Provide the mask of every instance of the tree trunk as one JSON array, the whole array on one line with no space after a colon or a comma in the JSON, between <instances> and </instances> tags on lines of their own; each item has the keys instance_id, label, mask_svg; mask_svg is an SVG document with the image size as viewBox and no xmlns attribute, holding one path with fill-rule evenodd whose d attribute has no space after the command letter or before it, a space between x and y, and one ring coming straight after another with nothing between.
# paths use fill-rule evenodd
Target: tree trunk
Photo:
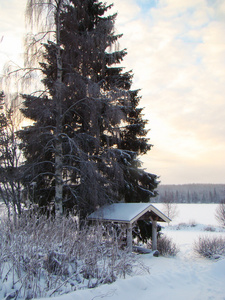
<instances>
[{"instance_id":1,"label":"tree trunk","mask_svg":"<svg viewBox=\"0 0 225 300\"><path fill-rule=\"evenodd\" d=\"M62 143L59 138L56 142L55 149L56 153L55 154L55 211L56 217L61 216L63 213L63 187L62 168Z\"/></svg>"},{"instance_id":2,"label":"tree trunk","mask_svg":"<svg viewBox=\"0 0 225 300\"><path fill-rule=\"evenodd\" d=\"M59 1L58 4L55 18L56 20L56 30L57 58L56 56L57 62L57 75L55 95L56 105L56 131L55 154L55 211L56 217L61 216L63 213L63 156L63 152L61 136L62 130L62 63L61 54L60 31L60 13L62 1Z\"/></svg>"}]
</instances>

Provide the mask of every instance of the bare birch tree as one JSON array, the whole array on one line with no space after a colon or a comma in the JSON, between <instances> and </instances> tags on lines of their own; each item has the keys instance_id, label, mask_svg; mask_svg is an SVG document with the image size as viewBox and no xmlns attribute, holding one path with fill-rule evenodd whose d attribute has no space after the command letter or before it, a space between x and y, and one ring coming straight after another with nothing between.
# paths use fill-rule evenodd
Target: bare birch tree
<instances>
[{"instance_id":1,"label":"bare birch tree","mask_svg":"<svg viewBox=\"0 0 225 300\"><path fill-rule=\"evenodd\" d=\"M21 174L20 170L21 158L21 153L19 149L19 141L16 132L19 126L20 122L20 116L17 105L18 103L18 94L6 96L2 93L0 95L1 102L0 129L0 195L6 206L8 211L8 217L10 217L12 213L14 217L14 221L16 221L18 213L20 216L22 209L22 193Z\"/></svg>"},{"instance_id":2,"label":"bare birch tree","mask_svg":"<svg viewBox=\"0 0 225 300\"><path fill-rule=\"evenodd\" d=\"M218 205L218 206L216 210L216 215L215 213L216 218L221 225L224 226L225 226L225 199L221 201Z\"/></svg>"},{"instance_id":3,"label":"bare birch tree","mask_svg":"<svg viewBox=\"0 0 225 300\"><path fill-rule=\"evenodd\" d=\"M31 35L27 41L27 68L32 70L31 63L40 63L43 59L43 43L54 34L54 42L56 46L56 77L53 100L56 104L56 113L55 120L56 120L54 136L55 144L54 143L55 152L55 172L55 212L57 217L63 214L63 206L62 202L63 196L63 181L62 177L63 171L62 154L62 141L61 137L62 129L62 84L63 86L62 77L62 64L60 34L60 20L59 18L62 11L62 5L67 1L59 0L49 0L45 1L41 0L27 0L27 9L26 13L32 29L39 29L40 31L35 35ZM45 23L43 18L47 18Z\"/></svg>"},{"instance_id":4,"label":"bare birch tree","mask_svg":"<svg viewBox=\"0 0 225 300\"><path fill-rule=\"evenodd\" d=\"M175 218L178 214L178 207L173 196L173 194L169 193L165 193L165 195L161 197L163 205L163 212L171 219Z\"/></svg>"}]
</instances>

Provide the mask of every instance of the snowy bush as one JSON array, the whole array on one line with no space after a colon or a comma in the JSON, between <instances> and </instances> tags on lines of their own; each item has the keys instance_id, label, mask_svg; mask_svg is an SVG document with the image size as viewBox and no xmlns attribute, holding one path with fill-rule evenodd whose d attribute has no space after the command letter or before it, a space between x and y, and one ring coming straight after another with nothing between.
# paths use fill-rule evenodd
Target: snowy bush
<instances>
[{"instance_id":1,"label":"snowy bush","mask_svg":"<svg viewBox=\"0 0 225 300\"><path fill-rule=\"evenodd\" d=\"M36 215L23 215L15 225L9 221L1 220L0 227L0 299L6 298L15 299L29 299L47 296L47 297L54 296L73 291L82 288L92 288L100 284L113 282L118 277L124 277L132 272L132 270L135 265L135 256L131 254L121 250L118 238L113 229L107 230L100 225L92 226L85 225L80 230L75 220L71 217L64 217L58 220Z\"/></svg>"},{"instance_id":2,"label":"snowy bush","mask_svg":"<svg viewBox=\"0 0 225 300\"><path fill-rule=\"evenodd\" d=\"M202 237L199 237L197 241L194 242L194 251L200 255L204 257L213 258L213 257L217 257L225 255L225 239L224 237L220 237L214 236L212 237L206 236Z\"/></svg>"},{"instance_id":3,"label":"snowy bush","mask_svg":"<svg viewBox=\"0 0 225 300\"><path fill-rule=\"evenodd\" d=\"M179 251L175 243L173 243L171 239L166 236L162 235L158 240L157 245L157 250L159 251L160 255L165 256L176 256L176 255Z\"/></svg>"},{"instance_id":4,"label":"snowy bush","mask_svg":"<svg viewBox=\"0 0 225 300\"><path fill-rule=\"evenodd\" d=\"M180 230L184 229L193 228L197 226L197 224L195 220L189 220L189 222L187 223L182 222L175 226L176 230Z\"/></svg>"},{"instance_id":5,"label":"snowy bush","mask_svg":"<svg viewBox=\"0 0 225 300\"><path fill-rule=\"evenodd\" d=\"M215 227L211 226L207 226L202 230L206 231L215 232L216 231Z\"/></svg>"},{"instance_id":6,"label":"snowy bush","mask_svg":"<svg viewBox=\"0 0 225 300\"><path fill-rule=\"evenodd\" d=\"M196 227L197 224L195 220L194 219L190 219L192 220L189 220L189 226L192 227Z\"/></svg>"}]
</instances>

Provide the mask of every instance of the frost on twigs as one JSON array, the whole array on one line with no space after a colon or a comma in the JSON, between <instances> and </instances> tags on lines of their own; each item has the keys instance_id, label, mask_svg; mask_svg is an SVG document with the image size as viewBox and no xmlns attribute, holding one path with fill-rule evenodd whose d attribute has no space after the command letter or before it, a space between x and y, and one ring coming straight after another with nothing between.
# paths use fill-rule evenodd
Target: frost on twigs
<instances>
[{"instance_id":1,"label":"frost on twigs","mask_svg":"<svg viewBox=\"0 0 225 300\"><path fill-rule=\"evenodd\" d=\"M54 219L39 215L23 214L18 220L16 225L8 220L1 220L0 229L0 299L8 298L14 299L30 299L34 298L55 296L85 288L92 288L105 283L111 283L120 277L124 278L127 274L131 274L139 269L145 270L142 265L138 266L137 260L137 256L129 253L125 249L121 251L121 242L116 233L114 228L106 228L101 225L91 226L84 225L79 229L77 218L71 217L62 217L60 222Z\"/></svg>"},{"instance_id":2,"label":"frost on twigs","mask_svg":"<svg viewBox=\"0 0 225 300\"><path fill-rule=\"evenodd\" d=\"M197 241L194 242L194 251L198 254L204 257L209 258L220 258L221 256L225 256L225 238L220 236L219 237L215 236L211 237L207 236L202 236L204 237L199 237Z\"/></svg>"},{"instance_id":3,"label":"frost on twigs","mask_svg":"<svg viewBox=\"0 0 225 300\"><path fill-rule=\"evenodd\" d=\"M165 256L176 256L176 255L179 251L179 250L176 245L171 239L166 236L163 236L159 238L157 244L157 250L159 251L160 255Z\"/></svg>"}]
</instances>

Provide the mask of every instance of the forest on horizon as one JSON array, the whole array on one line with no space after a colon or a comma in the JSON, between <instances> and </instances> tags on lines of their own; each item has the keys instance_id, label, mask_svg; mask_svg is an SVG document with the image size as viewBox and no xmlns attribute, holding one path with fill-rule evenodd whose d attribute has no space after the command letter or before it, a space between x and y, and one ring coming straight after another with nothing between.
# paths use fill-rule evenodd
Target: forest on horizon
<instances>
[{"instance_id":1,"label":"forest on horizon","mask_svg":"<svg viewBox=\"0 0 225 300\"><path fill-rule=\"evenodd\" d=\"M165 185L158 185L158 196L152 199L153 203L169 201L177 203L219 203L225 199L225 184L183 184L175 185L177 184Z\"/></svg>"}]
</instances>

